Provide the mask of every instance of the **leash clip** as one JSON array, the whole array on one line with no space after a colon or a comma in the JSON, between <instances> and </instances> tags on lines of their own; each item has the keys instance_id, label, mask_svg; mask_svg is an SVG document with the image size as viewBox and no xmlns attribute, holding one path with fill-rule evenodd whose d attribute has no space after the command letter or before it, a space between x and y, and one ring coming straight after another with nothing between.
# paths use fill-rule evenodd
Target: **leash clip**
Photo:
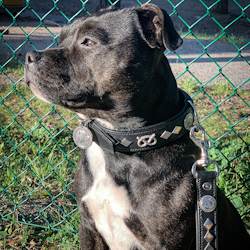
<instances>
[{"instance_id":1,"label":"leash clip","mask_svg":"<svg viewBox=\"0 0 250 250\"><path fill-rule=\"evenodd\" d=\"M202 135L202 140L197 140L194 134L194 133L197 129L197 127L196 125L192 127L190 131L190 137L193 142L199 147L200 147L201 151L201 159L197 161L197 164L203 167L207 167L210 163L210 161L207 146L207 141L205 139L205 132L204 127L200 125L199 131L201 131ZM209 146L210 148L211 146L211 142L208 142Z\"/></svg>"},{"instance_id":2,"label":"leash clip","mask_svg":"<svg viewBox=\"0 0 250 250\"><path fill-rule=\"evenodd\" d=\"M190 137L193 142L201 149L201 159L198 160L193 164L191 172L196 179L197 174L196 171L197 164L198 166L207 167L211 164L213 164L215 167L217 177L219 176L220 170L218 165L216 161L210 159L209 157L207 144L207 142L210 149L212 145L210 141L206 141L205 138L205 131L204 127L199 124L199 129L196 124L191 128L190 133ZM201 131L202 135L202 139L200 140L199 140L195 137L194 132L199 132L197 131Z\"/></svg>"},{"instance_id":3,"label":"leash clip","mask_svg":"<svg viewBox=\"0 0 250 250\"><path fill-rule=\"evenodd\" d=\"M77 119L80 123L82 126L87 127L88 127L88 125L91 121L91 119L85 119L78 117Z\"/></svg>"}]
</instances>

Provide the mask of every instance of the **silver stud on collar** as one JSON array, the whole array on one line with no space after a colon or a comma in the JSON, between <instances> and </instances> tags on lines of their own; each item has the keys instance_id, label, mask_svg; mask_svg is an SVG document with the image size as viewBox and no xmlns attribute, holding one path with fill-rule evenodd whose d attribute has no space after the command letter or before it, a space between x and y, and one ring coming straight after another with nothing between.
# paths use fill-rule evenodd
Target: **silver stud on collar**
<instances>
[{"instance_id":1,"label":"silver stud on collar","mask_svg":"<svg viewBox=\"0 0 250 250\"><path fill-rule=\"evenodd\" d=\"M204 250L212 250L214 249L210 244L214 238L214 237L209 231L213 226L214 225L212 221L208 218L207 219L203 225L207 230L207 232L204 237L204 238L208 244L206 246Z\"/></svg>"},{"instance_id":2,"label":"silver stud on collar","mask_svg":"<svg viewBox=\"0 0 250 250\"><path fill-rule=\"evenodd\" d=\"M119 143L122 145L126 147L130 146L133 142L128 140L125 138Z\"/></svg>"},{"instance_id":3,"label":"silver stud on collar","mask_svg":"<svg viewBox=\"0 0 250 250\"><path fill-rule=\"evenodd\" d=\"M202 188L207 191L210 190L211 190L212 186L212 184L208 182L206 182L202 184Z\"/></svg>"},{"instance_id":4,"label":"silver stud on collar","mask_svg":"<svg viewBox=\"0 0 250 250\"><path fill-rule=\"evenodd\" d=\"M171 132L165 131L164 131L160 137L167 140L172 134Z\"/></svg>"},{"instance_id":5,"label":"silver stud on collar","mask_svg":"<svg viewBox=\"0 0 250 250\"><path fill-rule=\"evenodd\" d=\"M175 126L173 130L171 131L173 132L166 131L166 130L162 133L160 137L166 140L173 134L177 134L175 135L179 134L180 130L181 132L182 127L180 126Z\"/></svg>"},{"instance_id":6,"label":"silver stud on collar","mask_svg":"<svg viewBox=\"0 0 250 250\"><path fill-rule=\"evenodd\" d=\"M172 134L179 134L180 130L181 132L182 127L180 126L175 126L175 127L172 132Z\"/></svg>"},{"instance_id":7,"label":"silver stud on collar","mask_svg":"<svg viewBox=\"0 0 250 250\"><path fill-rule=\"evenodd\" d=\"M156 135L154 132L152 135L147 135L135 138L137 139L137 145L141 148L148 146L152 146L156 145L157 142Z\"/></svg>"},{"instance_id":8,"label":"silver stud on collar","mask_svg":"<svg viewBox=\"0 0 250 250\"><path fill-rule=\"evenodd\" d=\"M194 117L192 113L188 113L185 118L184 121L184 126L186 130L190 130L190 129L193 125Z\"/></svg>"}]
</instances>

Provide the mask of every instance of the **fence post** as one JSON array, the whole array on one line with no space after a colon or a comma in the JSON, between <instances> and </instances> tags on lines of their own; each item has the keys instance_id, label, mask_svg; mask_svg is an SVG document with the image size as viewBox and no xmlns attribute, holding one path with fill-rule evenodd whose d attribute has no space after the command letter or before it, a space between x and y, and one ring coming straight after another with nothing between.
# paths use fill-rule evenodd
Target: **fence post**
<instances>
[{"instance_id":1,"label":"fence post","mask_svg":"<svg viewBox=\"0 0 250 250\"><path fill-rule=\"evenodd\" d=\"M224 14L228 14L228 0L221 0L217 5L217 9L216 7L217 12Z\"/></svg>"}]
</instances>

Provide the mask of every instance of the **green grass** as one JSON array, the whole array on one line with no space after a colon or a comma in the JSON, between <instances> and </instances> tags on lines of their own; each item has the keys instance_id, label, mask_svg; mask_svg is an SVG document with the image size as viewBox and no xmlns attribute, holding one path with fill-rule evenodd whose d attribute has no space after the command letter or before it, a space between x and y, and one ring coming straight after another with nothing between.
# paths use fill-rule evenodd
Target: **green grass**
<instances>
[{"instance_id":1,"label":"green grass","mask_svg":"<svg viewBox=\"0 0 250 250\"><path fill-rule=\"evenodd\" d=\"M1 216L8 220L0 221L0 249L19 249L23 246L28 246L32 249L52 249L56 246L60 249L79 249L78 235L66 232L78 232L80 217L77 207L77 202L73 194L72 186L75 170L81 151L75 147L71 134L78 123L73 113L59 107L49 105L34 98L29 88L20 84L0 84L0 126L1 130L0 145L0 210ZM23 72L14 67L8 71L3 72L10 77L14 77L13 82L17 82ZM40 225L44 228L20 224L14 221L18 221L32 225Z\"/></svg>"},{"instance_id":2,"label":"green grass","mask_svg":"<svg viewBox=\"0 0 250 250\"><path fill-rule=\"evenodd\" d=\"M5 62L9 60L9 58L8 56L4 54L0 54L0 73L2 73L2 72L6 74L11 73L15 73L19 75L20 76L24 75L24 66L19 59L14 58L10 61L9 61L7 65L3 66L1 66L2 62Z\"/></svg>"},{"instance_id":3,"label":"green grass","mask_svg":"<svg viewBox=\"0 0 250 250\"><path fill-rule=\"evenodd\" d=\"M233 140L222 143L216 147L210 150L210 157L215 160L216 160L222 170L219 176L218 180L218 184L219 188L223 191L237 209L244 221L249 228L250 224L250 194L249 190L250 186L250 168L249 164L250 160L250 153L247 149L247 144L236 140ZM249 144L250 144L249 138L243 138Z\"/></svg>"},{"instance_id":4,"label":"green grass","mask_svg":"<svg viewBox=\"0 0 250 250\"><path fill-rule=\"evenodd\" d=\"M14 66L10 66L3 70L4 73L15 73L19 75L24 75L24 67L21 65L17 65L19 66L12 65Z\"/></svg>"},{"instance_id":5,"label":"green grass","mask_svg":"<svg viewBox=\"0 0 250 250\"><path fill-rule=\"evenodd\" d=\"M250 90L235 89L226 81L219 82L209 86L205 86L201 87L199 83L189 78L179 82L179 86L189 93L193 98L195 104L198 111L201 123L206 129L206 131L210 139L215 144L223 138L225 140L232 138L241 140L240 137L244 137L246 135L249 122L250 100Z\"/></svg>"},{"instance_id":6,"label":"green grass","mask_svg":"<svg viewBox=\"0 0 250 250\"><path fill-rule=\"evenodd\" d=\"M74 114L57 106L52 106L38 100L27 87L20 84L0 85L0 125L1 129L0 146L0 158L1 162L0 173L0 213L6 220L1 221L0 228L0 249L20 248L24 246L33 249L79 249L79 243L77 234L68 233L78 231L80 218L77 208L77 203L73 195L72 184L75 170L81 151L75 147L72 138L72 132L78 124ZM226 194L238 210L249 229L250 227L250 204L249 200L250 178L249 164L250 156L248 146L250 142L249 120L250 106L250 91L244 90L235 90L226 82L219 82L211 86L202 87L192 79L188 78L178 82L178 86L186 91L193 97L194 103L198 111L201 123L205 128L209 139L213 141L213 148L210 152L211 157L217 161L222 171L217 184ZM4 74L17 74L12 82L17 82L22 73L12 68L10 72ZM42 227L30 226L37 225Z\"/></svg>"},{"instance_id":7,"label":"green grass","mask_svg":"<svg viewBox=\"0 0 250 250\"><path fill-rule=\"evenodd\" d=\"M56 249L67 250L80 249L80 246L77 234L67 233L60 231L56 231L42 228L38 227L30 226L20 223L16 223L14 218L9 216L7 221L0 221L0 249L23 249L23 247L30 249L36 249L43 250ZM80 223L80 217L78 216L73 218L78 223ZM66 230L68 228L63 228Z\"/></svg>"},{"instance_id":8,"label":"green grass","mask_svg":"<svg viewBox=\"0 0 250 250\"><path fill-rule=\"evenodd\" d=\"M179 33L181 37L187 37L185 38L196 39L193 37L195 37L202 40L206 40L213 41L217 39L219 37L218 41L222 42L239 44L240 45L244 45L248 43L244 38L244 36L239 36L241 37L236 36L233 34L222 33L222 31L218 32L213 35L210 35L206 33L196 32L183 32L183 26L179 28L178 33Z\"/></svg>"}]
</instances>

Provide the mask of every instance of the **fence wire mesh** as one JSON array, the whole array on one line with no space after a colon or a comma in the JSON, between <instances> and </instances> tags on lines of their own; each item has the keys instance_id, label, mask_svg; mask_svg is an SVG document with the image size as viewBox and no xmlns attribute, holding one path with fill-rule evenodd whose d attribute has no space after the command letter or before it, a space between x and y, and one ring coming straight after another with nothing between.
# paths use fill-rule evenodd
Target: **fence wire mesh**
<instances>
[{"instance_id":1,"label":"fence wire mesh","mask_svg":"<svg viewBox=\"0 0 250 250\"><path fill-rule=\"evenodd\" d=\"M6 1L0 1L1 16L0 21L0 100L0 126L1 130L0 141L0 220L15 220L21 223L57 230L78 233L79 218L77 202L72 187L74 172L81 152L74 144L72 138L73 131L77 124L76 115L57 106L46 104L39 101L23 83L24 75L24 55L29 50L44 49L57 46L59 42L60 26L71 23L75 18L94 12L98 4L98 0L79 1L75 0L71 2L61 0L41 1L25 0L20 8L14 11L11 5ZM213 142L213 147L210 151L210 156L218 162L222 171L218 181L218 186L222 189L238 210L246 225L250 230L250 153L249 145L250 141L249 120L250 108L250 69L249 65L250 51L250 37L240 37L234 34L239 32L245 36L249 35L250 25L250 1L245 0L229 1L229 14L219 14L217 7L220 1L207 1L177 0L159 1L120 0L121 7L144 4L149 2L154 3L167 10L184 40L184 45L178 50L170 53L166 51L179 86L188 92L193 98L200 115L201 123L206 129L208 138ZM195 15L188 12L191 6L195 10L199 7L200 12ZM213 33L206 33L206 27L215 27ZM120 1L108 0L109 4L115 5ZM230 16L230 9L234 10ZM245 34L240 31L245 29Z\"/></svg>"}]
</instances>

